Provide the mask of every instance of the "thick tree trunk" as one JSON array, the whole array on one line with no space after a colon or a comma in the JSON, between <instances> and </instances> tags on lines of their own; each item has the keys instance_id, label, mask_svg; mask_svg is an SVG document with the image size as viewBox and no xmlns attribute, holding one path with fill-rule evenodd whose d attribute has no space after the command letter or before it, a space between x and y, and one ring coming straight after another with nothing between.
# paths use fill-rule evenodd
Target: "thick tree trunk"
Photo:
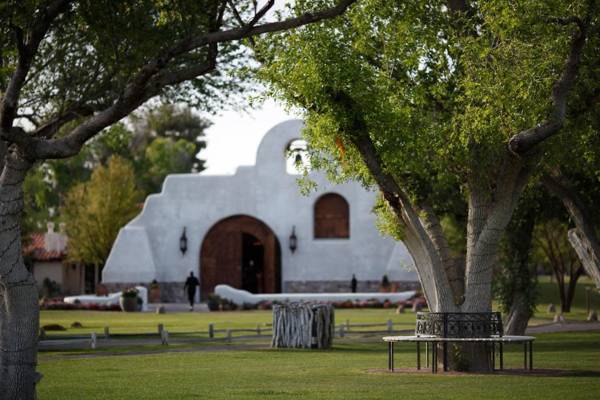
<instances>
[{"instance_id":1,"label":"thick tree trunk","mask_svg":"<svg viewBox=\"0 0 600 400\"><path fill-rule=\"evenodd\" d=\"M430 310L434 312L490 312L492 304L492 277L497 258L500 239L510 220L518 199L531 172L530 165L512 154L506 155L494 193L490 194L489 181L482 179L478 184L471 182L469 186L470 193L466 259L464 265L458 265L457 260L449 256L449 247L437 217L426 204L414 204L392 175L382 168L383 164L369 136L364 134L362 123L358 121L353 141L391 208L404 228L404 241L415 262L416 267ZM482 346L455 346L456 353L449 357L450 370L489 371L493 368L488 353Z\"/></svg>"},{"instance_id":2,"label":"thick tree trunk","mask_svg":"<svg viewBox=\"0 0 600 400\"><path fill-rule=\"evenodd\" d=\"M576 229L569 231L568 237L571 244L575 250L586 272L595 283L597 288L600 289L600 243L589 210L572 186L567 177L560 170L556 170L542 178L542 182L548 191L560 199L571 217L576 226Z\"/></svg>"},{"instance_id":3,"label":"thick tree trunk","mask_svg":"<svg viewBox=\"0 0 600 400\"><path fill-rule=\"evenodd\" d=\"M24 266L21 249L21 216L23 208L23 199L22 182L30 164L19 160L15 155L9 155L0 179L0 399L35 399L35 384L38 378L36 371L37 357L37 344L39 325L38 293L33 276Z\"/></svg>"}]
</instances>

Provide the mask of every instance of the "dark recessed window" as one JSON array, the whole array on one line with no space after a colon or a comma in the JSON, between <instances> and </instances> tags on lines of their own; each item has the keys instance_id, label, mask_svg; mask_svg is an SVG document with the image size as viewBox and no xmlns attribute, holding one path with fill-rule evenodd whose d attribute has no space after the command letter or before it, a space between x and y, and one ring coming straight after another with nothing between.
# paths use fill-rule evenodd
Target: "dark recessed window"
<instances>
[{"instance_id":1,"label":"dark recessed window","mask_svg":"<svg viewBox=\"0 0 600 400\"><path fill-rule=\"evenodd\" d=\"M321 196L316 202L314 208L314 238L349 238L350 234L349 219L349 204L342 196L332 193Z\"/></svg>"}]
</instances>

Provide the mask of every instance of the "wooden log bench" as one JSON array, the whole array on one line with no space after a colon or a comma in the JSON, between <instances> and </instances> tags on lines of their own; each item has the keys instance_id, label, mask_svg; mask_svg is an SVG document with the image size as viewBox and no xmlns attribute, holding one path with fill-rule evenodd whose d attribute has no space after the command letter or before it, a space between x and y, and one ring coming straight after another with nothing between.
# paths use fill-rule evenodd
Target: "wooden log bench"
<instances>
[{"instance_id":1,"label":"wooden log bench","mask_svg":"<svg viewBox=\"0 0 600 400\"><path fill-rule=\"evenodd\" d=\"M431 364L431 372L436 373L438 369L438 350L441 346L443 371L448 371L448 344L457 343L484 343L491 360L492 370L496 370L496 352L498 355L500 371L504 369L504 344L523 344L523 351L524 369L533 370L533 342L536 337L528 336L504 336L500 313L492 313L418 313L416 327L414 336L389 336L383 337L383 341L388 343L388 370L394 371L394 343L416 343L416 355L417 369L421 370L421 344L425 343L425 356L427 369Z\"/></svg>"}]
</instances>

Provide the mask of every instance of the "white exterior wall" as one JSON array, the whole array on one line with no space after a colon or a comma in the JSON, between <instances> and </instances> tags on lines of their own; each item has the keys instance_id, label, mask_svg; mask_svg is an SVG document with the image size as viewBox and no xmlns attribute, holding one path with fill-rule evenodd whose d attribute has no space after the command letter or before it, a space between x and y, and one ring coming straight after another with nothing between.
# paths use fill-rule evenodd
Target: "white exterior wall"
<instances>
[{"instance_id":1,"label":"white exterior wall","mask_svg":"<svg viewBox=\"0 0 600 400\"><path fill-rule=\"evenodd\" d=\"M235 215L245 214L261 220L272 229L281 244L281 267L282 289L288 281L349 280L354 272L358 280L380 280L385 273L393 281L417 281L416 274L402 267L412 266L413 262L404 245L380 234L375 225L376 218L372 211L376 193L366 191L362 186L353 182L334 186L320 173L311 173L311 179L318 183L318 191L306 196L301 195L296 181L298 176L287 174L285 151L291 141L299 138L303 123L297 119L276 125L266 135L258 148L256 166L238 168L234 175L216 176L197 174L176 174L167 176L161 193L149 196L140 215L121 230L103 270L103 281L108 283L133 282L149 282L153 279L163 282L181 282L192 271L199 275L200 250L203 238L211 227L222 219ZM350 239L313 239L313 207L317 198L328 192L338 193L346 199L350 206ZM188 240L188 252L182 256L179 247L179 239L185 226ZM292 254L287 244L294 225L298 241L298 249Z\"/></svg>"},{"instance_id":2,"label":"white exterior wall","mask_svg":"<svg viewBox=\"0 0 600 400\"><path fill-rule=\"evenodd\" d=\"M33 272L34 278L38 286L38 287L42 287L44 279L47 278L63 286L63 266L61 261L34 261Z\"/></svg>"}]
</instances>

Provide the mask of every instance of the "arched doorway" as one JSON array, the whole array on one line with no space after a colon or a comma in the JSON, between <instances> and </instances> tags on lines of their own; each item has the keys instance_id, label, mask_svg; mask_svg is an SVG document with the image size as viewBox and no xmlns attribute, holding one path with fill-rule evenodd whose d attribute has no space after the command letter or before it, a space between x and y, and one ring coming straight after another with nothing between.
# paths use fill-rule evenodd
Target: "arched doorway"
<instances>
[{"instance_id":1,"label":"arched doorway","mask_svg":"<svg viewBox=\"0 0 600 400\"><path fill-rule=\"evenodd\" d=\"M263 222L255 218L244 215L239 215L226 218L218 222L209 230L202 243L200 254L200 269L201 295L204 300L212 292L217 284L225 284L254 293L275 293L280 291L280 261L281 257L279 243L273 231Z\"/></svg>"}]
</instances>

